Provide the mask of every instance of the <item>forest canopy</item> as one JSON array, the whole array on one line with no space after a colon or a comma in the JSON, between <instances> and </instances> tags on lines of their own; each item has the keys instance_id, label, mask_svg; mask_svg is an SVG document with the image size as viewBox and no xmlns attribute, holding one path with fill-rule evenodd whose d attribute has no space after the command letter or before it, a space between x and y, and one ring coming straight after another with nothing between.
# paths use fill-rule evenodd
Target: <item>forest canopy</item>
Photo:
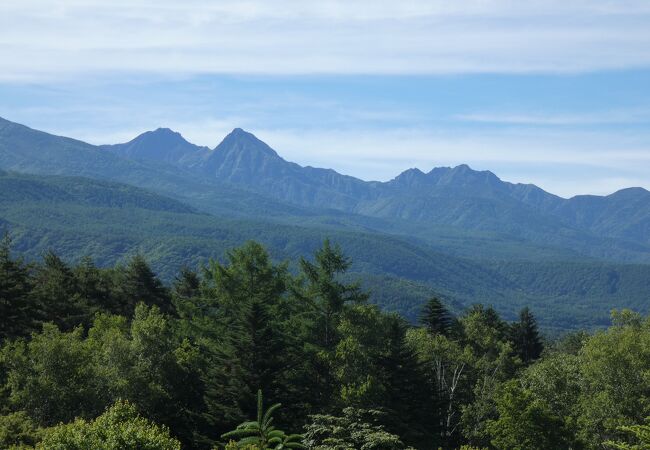
<instances>
[{"instance_id":1,"label":"forest canopy","mask_svg":"<svg viewBox=\"0 0 650 450\"><path fill-rule=\"evenodd\" d=\"M629 311L613 312L611 328L591 333L579 331L549 342L540 335L533 312L524 308L515 322L505 322L491 306L476 304L454 316L440 298L432 298L422 309L418 325L380 310L360 287L345 275L351 263L338 246L326 241L313 256L296 261L299 272L290 272L288 262L276 263L261 245L252 241L229 252L226 262L213 261L197 270L182 269L169 286L159 279L141 255L113 268L98 268L90 258L72 266L50 251L37 263L27 263L12 255L8 237L0 247L0 448L199 449L227 448L392 449L626 449L649 448L650 424L650 319Z\"/></svg>"}]
</instances>

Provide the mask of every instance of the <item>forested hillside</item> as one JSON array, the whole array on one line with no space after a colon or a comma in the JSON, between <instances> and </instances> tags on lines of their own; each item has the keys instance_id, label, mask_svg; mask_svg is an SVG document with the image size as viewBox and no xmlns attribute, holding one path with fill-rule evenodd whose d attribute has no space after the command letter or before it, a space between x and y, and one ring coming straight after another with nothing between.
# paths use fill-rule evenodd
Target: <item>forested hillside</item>
<instances>
[{"instance_id":1,"label":"forested hillside","mask_svg":"<svg viewBox=\"0 0 650 450\"><path fill-rule=\"evenodd\" d=\"M650 368L650 320L627 310L612 313L613 326L595 333L575 332L553 342L542 339L530 309L523 308L514 321L504 321L494 309L478 304L453 314L441 300L431 297L421 308L416 326L371 304L367 292L344 278L351 263L338 247L326 241L312 256L276 264L261 245L251 242L229 252L224 262L210 261L202 271L180 270L168 286L155 276L145 259L138 255L113 268L98 269L89 258L71 266L51 252L40 262L30 265L13 255L8 237L0 246L0 448L73 449L257 449L300 448L330 450L345 448L368 449L618 449L648 448L648 372Z\"/></svg>"},{"instance_id":2,"label":"forested hillside","mask_svg":"<svg viewBox=\"0 0 650 450\"><path fill-rule=\"evenodd\" d=\"M420 307L430 295L438 295L457 305L456 309L479 302L493 305L504 316L513 320L515 310L527 305L534 308L543 327L549 331L608 325L610 308L630 307L645 312L650 294L650 266L583 261L579 262L525 261L495 262L454 256L411 238L382 234L369 230L320 225L300 226L273 223L265 220L235 219L206 214L172 199L127 185L76 177L41 176L6 173L0 175L0 185L8 193L0 199L0 216L5 221L1 226L14 237L14 249L31 260L38 260L47 250L55 250L65 261L76 262L89 255L101 268L123 262L138 253L144 255L164 281L171 281L181 267L195 268L213 258L222 259L228 249L238 246L253 238L268 246L277 261L292 260L314 251L328 237L340 245L354 260L351 270L373 293L374 300L387 311L396 311L412 322L416 321ZM291 263L289 269L295 272L298 266Z\"/></svg>"},{"instance_id":3,"label":"forested hillside","mask_svg":"<svg viewBox=\"0 0 650 450\"><path fill-rule=\"evenodd\" d=\"M474 171L464 164L454 168L438 167L425 173L417 169L409 170L387 182L368 182L327 169L305 167L286 161L265 143L241 129L235 129L213 149L193 145L171 130L163 129L147 132L124 144L96 146L72 139L47 134L0 118L0 168L29 173L83 176L132 184L181 200L204 211L229 217L268 218L288 224L315 225L332 224L346 229L365 227L381 233L413 235L455 254L477 254L482 258L537 257L537 252L557 260L595 258L609 261L650 263L650 193L642 189L627 189L606 197L584 196L564 200L533 185L506 183L489 171Z\"/></svg>"}]
</instances>

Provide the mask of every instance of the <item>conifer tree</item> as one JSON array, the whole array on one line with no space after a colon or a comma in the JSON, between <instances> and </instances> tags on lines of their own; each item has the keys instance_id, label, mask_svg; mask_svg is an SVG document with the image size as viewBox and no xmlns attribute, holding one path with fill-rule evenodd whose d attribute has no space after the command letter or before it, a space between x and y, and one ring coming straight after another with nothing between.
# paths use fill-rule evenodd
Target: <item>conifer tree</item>
<instances>
[{"instance_id":1,"label":"conifer tree","mask_svg":"<svg viewBox=\"0 0 650 450\"><path fill-rule=\"evenodd\" d=\"M312 298L320 316L320 325L319 336L320 344L330 351L336 344L335 330L339 317L346 304L353 302L365 302L369 296L362 292L358 284L346 284L340 281L339 276L349 269L351 262L343 253L338 245L332 246L327 238L323 244L322 248L317 251L313 263L301 258L300 263L302 271L308 281L307 292L307 297Z\"/></svg>"},{"instance_id":2,"label":"conifer tree","mask_svg":"<svg viewBox=\"0 0 650 450\"><path fill-rule=\"evenodd\" d=\"M286 264L273 265L267 252L259 243L249 242L242 247L229 252L227 265L212 261L206 272L206 284L203 288L203 295L215 299L224 331L220 339L228 341L228 346L232 346L234 361L228 362L230 369L240 371L238 376L245 388L239 396L242 411L246 414L252 414L253 393L261 389L274 399L289 402L294 400L294 389L287 387L289 372L301 358L295 356L297 345L293 344L286 325L288 318L281 313L281 306L287 290L287 271Z\"/></svg>"},{"instance_id":3,"label":"conifer tree","mask_svg":"<svg viewBox=\"0 0 650 450\"><path fill-rule=\"evenodd\" d=\"M75 276L72 269L59 257L52 251L47 251L43 257L43 263L37 266L34 277L34 285L33 294L43 307L46 315L45 320L53 322L62 330L69 330L82 323L88 324L90 316L89 307L80 295Z\"/></svg>"},{"instance_id":4,"label":"conifer tree","mask_svg":"<svg viewBox=\"0 0 650 450\"><path fill-rule=\"evenodd\" d=\"M200 291L201 281L199 275L186 267L182 267L175 279L172 288L172 294L175 298L187 299L199 295Z\"/></svg>"},{"instance_id":5,"label":"conifer tree","mask_svg":"<svg viewBox=\"0 0 650 450\"><path fill-rule=\"evenodd\" d=\"M406 325L397 317L390 317L386 339L387 347L379 362L382 370L382 381L384 392L384 399L383 406L388 412L385 422L389 431L400 436L406 444L422 448L431 439L427 432L433 420L432 415L431 400L432 394L421 364L418 360L416 353L405 343Z\"/></svg>"},{"instance_id":6,"label":"conifer tree","mask_svg":"<svg viewBox=\"0 0 650 450\"><path fill-rule=\"evenodd\" d=\"M11 255L11 237L6 233L0 244L0 342L8 338L27 335L36 328L40 311L30 294L32 283L30 278L29 269L21 260L12 260Z\"/></svg>"},{"instance_id":7,"label":"conifer tree","mask_svg":"<svg viewBox=\"0 0 650 450\"><path fill-rule=\"evenodd\" d=\"M126 266L118 269L116 281L116 289L119 294L119 313L130 317L133 313L136 304L142 302L149 306L158 306L162 312L168 313L172 311L171 297L167 289L152 270L142 255L137 254L130 260Z\"/></svg>"},{"instance_id":8,"label":"conifer tree","mask_svg":"<svg viewBox=\"0 0 650 450\"><path fill-rule=\"evenodd\" d=\"M73 267L76 283L77 294L89 308L90 316L93 317L95 312L100 311L110 312L115 314L119 313L119 299L111 285L110 270L99 269L90 257L83 257L78 265Z\"/></svg>"},{"instance_id":9,"label":"conifer tree","mask_svg":"<svg viewBox=\"0 0 650 450\"><path fill-rule=\"evenodd\" d=\"M519 320L511 326L510 335L513 346L518 357L527 365L540 357L543 350L543 344L538 331L536 320L527 306L520 311Z\"/></svg>"},{"instance_id":10,"label":"conifer tree","mask_svg":"<svg viewBox=\"0 0 650 450\"><path fill-rule=\"evenodd\" d=\"M439 299L433 296L424 306L420 318L420 323L433 335L440 334L445 336L449 335L452 329L453 321L451 316L445 307Z\"/></svg>"}]
</instances>

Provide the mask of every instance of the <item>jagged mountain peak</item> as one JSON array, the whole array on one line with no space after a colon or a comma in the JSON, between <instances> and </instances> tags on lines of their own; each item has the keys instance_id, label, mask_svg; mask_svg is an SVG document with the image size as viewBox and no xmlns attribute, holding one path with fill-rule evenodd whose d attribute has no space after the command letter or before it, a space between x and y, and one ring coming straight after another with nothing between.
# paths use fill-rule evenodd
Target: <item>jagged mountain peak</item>
<instances>
[{"instance_id":1,"label":"jagged mountain peak","mask_svg":"<svg viewBox=\"0 0 650 450\"><path fill-rule=\"evenodd\" d=\"M260 152L264 154L276 157L280 156L269 146L264 142L256 137L255 135L240 128L234 128L221 142L214 150L217 152Z\"/></svg>"},{"instance_id":2,"label":"jagged mountain peak","mask_svg":"<svg viewBox=\"0 0 650 450\"><path fill-rule=\"evenodd\" d=\"M251 133L239 128L234 128L200 164L200 168L206 175L230 182L249 183L263 180L267 177L274 177L285 171L292 163L287 162L265 143Z\"/></svg>"},{"instance_id":3,"label":"jagged mountain peak","mask_svg":"<svg viewBox=\"0 0 650 450\"><path fill-rule=\"evenodd\" d=\"M389 186L391 184L404 187L409 187L415 184L419 183L426 182L427 175L418 168L411 168L404 171L397 176L395 178L388 182Z\"/></svg>"}]
</instances>

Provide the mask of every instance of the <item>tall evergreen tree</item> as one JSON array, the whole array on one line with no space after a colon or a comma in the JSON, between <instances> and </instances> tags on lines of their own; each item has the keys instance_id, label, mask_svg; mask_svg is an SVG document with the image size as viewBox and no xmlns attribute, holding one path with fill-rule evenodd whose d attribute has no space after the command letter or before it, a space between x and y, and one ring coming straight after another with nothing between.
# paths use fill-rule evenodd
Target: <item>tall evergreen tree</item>
<instances>
[{"instance_id":1,"label":"tall evergreen tree","mask_svg":"<svg viewBox=\"0 0 650 450\"><path fill-rule=\"evenodd\" d=\"M431 440L430 425L433 421L432 414L432 393L429 388L429 384L416 354L405 342L406 326L399 317L391 317L388 327L386 339L386 349L379 361L382 373L382 382L384 390L383 407L388 411L384 421L389 431L400 436L405 443L420 448L425 448Z\"/></svg>"},{"instance_id":2,"label":"tall evergreen tree","mask_svg":"<svg viewBox=\"0 0 650 450\"><path fill-rule=\"evenodd\" d=\"M47 251L43 257L43 263L37 266L34 277L33 295L42 305L46 314L45 321L54 322L61 330L69 330L80 324L88 324L91 315L89 307L80 295L73 270L60 258L52 251Z\"/></svg>"},{"instance_id":3,"label":"tall evergreen tree","mask_svg":"<svg viewBox=\"0 0 650 450\"><path fill-rule=\"evenodd\" d=\"M21 260L15 260L11 258L11 237L6 233L0 244L0 342L8 338L27 335L36 328L38 321L36 320L40 315L40 310L30 294L32 286L29 269Z\"/></svg>"},{"instance_id":4,"label":"tall evergreen tree","mask_svg":"<svg viewBox=\"0 0 650 450\"><path fill-rule=\"evenodd\" d=\"M201 279L197 273L183 266L175 279L172 288L172 294L174 298L187 299L200 295Z\"/></svg>"},{"instance_id":5,"label":"tall evergreen tree","mask_svg":"<svg viewBox=\"0 0 650 450\"><path fill-rule=\"evenodd\" d=\"M171 297L168 290L152 270L142 255L137 254L130 260L126 266L118 269L116 280L116 290L119 296L119 313L130 317L138 303L142 302L150 306L154 305L159 307L161 311L168 313L172 311Z\"/></svg>"},{"instance_id":6,"label":"tall evergreen tree","mask_svg":"<svg viewBox=\"0 0 650 450\"><path fill-rule=\"evenodd\" d=\"M452 317L443 304L437 297L432 297L424 306L420 318L420 323L433 335L440 334L445 336L449 335L452 329L453 321Z\"/></svg>"},{"instance_id":7,"label":"tall evergreen tree","mask_svg":"<svg viewBox=\"0 0 650 450\"><path fill-rule=\"evenodd\" d=\"M527 306L520 311L519 317L519 321L511 325L510 336L514 349L517 355L527 365L540 357L544 347L538 331L536 320Z\"/></svg>"},{"instance_id":8,"label":"tall evergreen tree","mask_svg":"<svg viewBox=\"0 0 650 450\"><path fill-rule=\"evenodd\" d=\"M301 258L300 265L308 283L307 290L307 297L313 299L319 315L319 330L318 330L320 345L329 350L333 349L336 344L335 328L345 305L352 302L365 302L369 296L362 292L358 284L346 284L340 281L339 277L349 269L351 262L343 253L338 245L332 246L327 238L323 244L322 248L317 251L313 263Z\"/></svg>"},{"instance_id":9,"label":"tall evergreen tree","mask_svg":"<svg viewBox=\"0 0 650 450\"><path fill-rule=\"evenodd\" d=\"M89 257L84 257L79 264L72 268L75 277L77 294L80 298L88 307L92 316L97 310L103 310L108 312L117 313L116 299L112 292L111 288L110 281L106 275L106 271L100 270Z\"/></svg>"},{"instance_id":10,"label":"tall evergreen tree","mask_svg":"<svg viewBox=\"0 0 650 450\"><path fill-rule=\"evenodd\" d=\"M334 374L333 360L340 337L337 330L347 305L353 303L361 303L366 301L368 297L357 283L347 284L341 281L340 277L347 271L351 264L338 245L332 246L329 240L325 240L322 247L316 251L313 263L301 257L300 264L302 274L307 283L304 289L298 289L294 292L300 301L309 306L310 314L308 339L309 339L308 353L311 376L307 384L312 386L308 393L313 404L329 407L335 398L335 392L339 391Z\"/></svg>"},{"instance_id":11,"label":"tall evergreen tree","mask_svg":"<svg viewBox=\"0 0 650 450\"><path fill-rule=\"evenodd\" d=\"M241 407L248 415L254 412L247 409L254 403L252 396L260 388L273 399L287 402L293 400L283 397L287 390L283 384L287 377L286 371L295 364L292 360L293 348L288 338L284 323L288 319L280 314L280 306L287 289L287 269L285 264L274 265L265 249L259 243L249 242L242 247L233 251L228 254L228 264L211 263L206 277L210 284L206 294L215 298L220 309L229 338L239 362L240 378L247 388L241 399Z\"/></svg>"}]
</instances>

